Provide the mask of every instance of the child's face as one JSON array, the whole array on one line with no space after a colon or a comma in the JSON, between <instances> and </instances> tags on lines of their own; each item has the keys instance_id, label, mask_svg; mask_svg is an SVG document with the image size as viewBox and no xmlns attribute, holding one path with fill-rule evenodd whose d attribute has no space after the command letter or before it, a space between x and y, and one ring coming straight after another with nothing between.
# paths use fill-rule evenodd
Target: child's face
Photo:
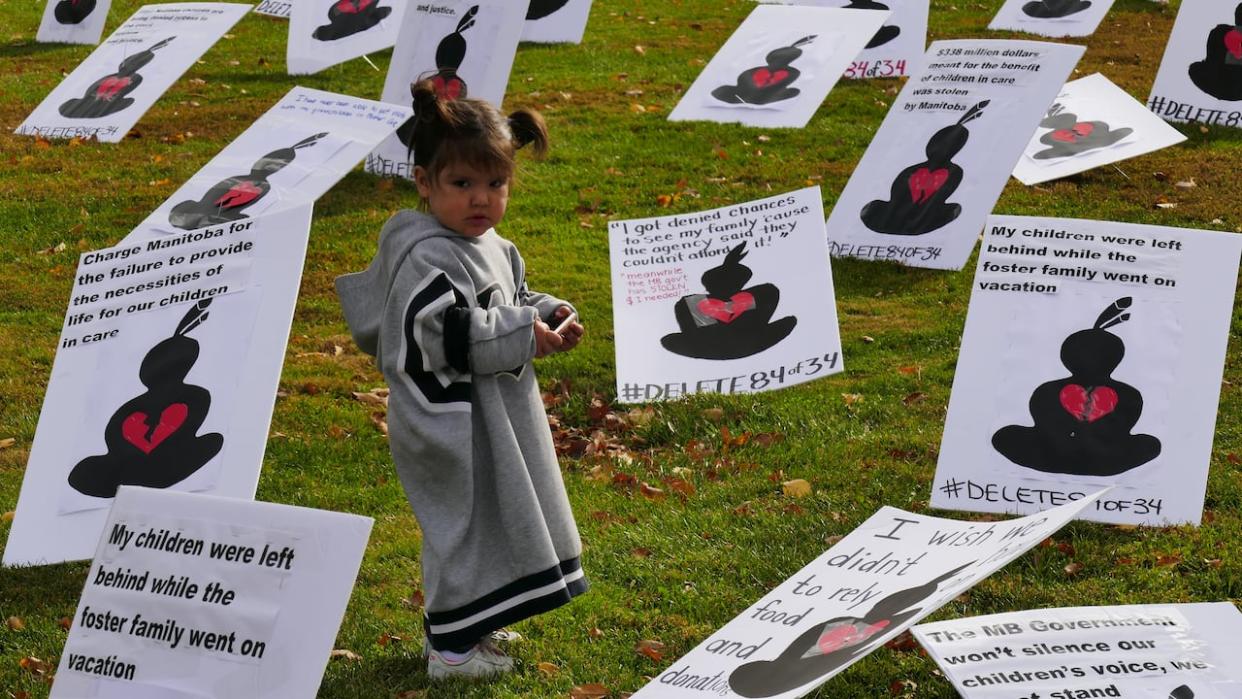
<instances>
[{"instance_id":1,"label":"child's face","mask_svg":"<svg viewBox=\"0 0 1242 699\"><path fill-rule=\"evenodd\" d=\"M465 163L452 163L443 168L433 181L423 167L416 167L414 172L415 182L421 197L426 201L431 214L445 227L464 236L473 237L481 235L499 223L507 207L509 177L501 173L481 170Z\"/></svg>"}]
</instances>

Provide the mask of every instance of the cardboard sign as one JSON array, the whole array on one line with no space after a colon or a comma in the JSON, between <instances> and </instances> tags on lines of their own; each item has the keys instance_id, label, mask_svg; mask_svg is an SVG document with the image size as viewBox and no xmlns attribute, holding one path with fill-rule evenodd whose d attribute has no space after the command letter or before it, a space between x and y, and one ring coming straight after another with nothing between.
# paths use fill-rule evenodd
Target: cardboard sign
<instances>
[{"instance_id":1,"label":"cardboard sign","mask_svg":"<svg viewBox=\"0 0 1242 699\"><path fill-rule=\"evenodd\" d=\"M499 106L503 100L526 12L526 0L456 0L430 4L417 2L407 11L390 65L383 93L383 102L401 105L411 104L411 84L422 79L431 79L441 99L478 98ZM366 158L366 171L381 175L412 178L413 164L411 148L413 143L412 122L407 122L392 133Z\"/></svg>"},{"instance_id":2,"label":"cardboard sign","mask_svg":"<svg viewBox=\"0 0 1242 699\"><path fill-rule=\"evenodd\" d=\"M1062 699L1094 697L1123 697L1139 699L1221 699L1242 696L1242 674L1236 661L1242 654L1242 613L1230 602L1188 604L1111 606L1042 609L967 618L915 626L911 631L965 699L1029 699L1034 696Z\"/></svg>"},{"instance_id":3,"label":"cardboard sign","mask_svg":"<svg viewBox=\"0 0 1242 699\"><path fill-rule=\"evenodd\" d=\"M1032 185L1067 176L1158 150L1185 141L1186 137L1149 111L1144 106L1099 73L1067 83L1045 116L1012 174L1024 184Z\"/></svg>"},{"instance_id":4,"label":"cardboard sign","mask_svg":"<svg viewBox=\"0 0 1242 699\"><path fill-rule=\"evenodd\" d=\"M925 55L929 7L928 0L762 0L768 3L851 9L891 10L891 15L845 70L844 77L853 79L905 77L915 72L921 65Z\"/></svg>"},{"instance_id":5,"label":"cardboard sign","mask_svg":"<svg viewBox=\"0 0 1242 699\"><path fill-rule=\"evenodd\" d=\"M885 506L846 537L685 655L633 696L637 699L672 699L710 696L784 699L805 695L1055 532L1091 502L1092 496L1030 517L1003 522L962 522L906 512Z\"/></svg>"},{"instance_id":6,"label":"cardboard sign","mask_svg":"<svg viewBox=\"0 0 1242 699\"><path fill-rule=\"evenodd\" d=\"M273 215L82 254L3 560L5 564L41 564L88 558L118 487L125 484L193 491L250 499L254 495L300 280L311 216L310 204Z\"/></svg>"},{"instance_id":7,"label":"cardboard sign","mask_svg":"<svg viewBox=\"0 0 1242 699\"><path fill-rule=\"evenodd\" d=\"M254 13L272 17L279 19L289 19L292 11L293 0L262 0L253 11Z\"/></svg>"},{"instance_id":8,"label":"cardboard sign","mask_svg":"<svg viewBox=\"0 0 1242 699\"><path fill-rule=\"evenodd\" d=\"M960 269L968 259L979 232L1033 132L1084 50L1077 46L1021 41L960 40L933 43L924 69L904 86L836 203L827 223L832 254L938 269Z\"/></svg>"},{"instance_id":9,"label":"cardboard sign","mask_svg":"<svg viewBox=\"0 0 1242 699\"><path fill-rule=\"evenodd\" d=\"M409 118L411 108L296 86L194 175L125 238L125 243L163 235L173 235L206 226L224 225L317 199L350 171L381 141Z\"/></svg>"},{"instance_id":10,"label":"cardboard sign","mask_svg":"<svg viewBox=\"0 0 1242 699\"><path fill-rule=\"evenodd\" d=\"M94 137L103 142L118 142L165 91L250 9L249 5L218 3L177 3L143 6L114 31L98 48L58 85L16 130L17 134L53 138Z\"/></svg>"},{"instance_id":11,"label":"cardboard sign","mask_svg":"<svg viewBox=\"0 0 1242 699\"><path fill-rule=\"evenodd\" d=\"M409 0L295 0L291 9L286 58L289 75L316 73L330 67L370 53L393 47Z\"/></svg>"},{"instance_id":12,"label":"cardboard sign","mask_svg":"<svg viewBox=\"0 0 1242 699\"><path fill-rule=\"evenodd\" d=\"M740 123L752 126L801 128L807 124L837 81L868 42L880 29L890 12L875 10L854 10L786 5L761 5L756 7L707 65L670 114L670 121L697 120Z\"/></svg>"},{"instance_id":13,"label":"cardboard sign","mask_svg":"<svg viewBox=\"0 0 1242 699\"><path fill-rule=\"evenodd\" d=\"M98 44L103 31L111 5L111 0L48 0L36 38L37 42L79 44Z\"/></svg>"},{"instance_id":14,"label":"cardboard sign","mask_svg":"<svg viewBox=\"0 0 1242 699\"><path fill-rule=\"evenodd\" d=\"M1094 33L1115 0L1007 0L987 28L994 30L1014 30L1056 38L1089 36Z\"/></svg>"},{"instance_id":15,"label":"cardboard sign","mask_svg":"<svg viewBox=\"0 0 1242 699\"><path fill-rule=\"evenodd\" d=\"M746 393L778 389L843 371L830 265L823 234L820 189L812 188L704 212L610 222L609 233L617 365L617 394L623 403L668 399L699 392Z\"/></svg>"},{"instance_id":16,"label":"cardboard sign","mask_svg":"<svg viewBox=\"0 0 1242 699\"><path fill-rule=\"evenodd\" d=\"M1084 519L1123 524L1161 525L1200 522L1242 243L1242 237L1224 233L1069 219L991 217L983 243L964 332L931 499L932 506L971 511L1025 513L1070 500L1109 484L1116 487L1082 515Z\"/></svg>"},{"instance_id":17,"label":"cardboard sign","mask_svg":"<svg viewBox=\"0 0 1242 699\"><path fill-rule=\"evenodd\" d=\"M296 507L124 486L118 493L101 536L57 671L51 699L146 697L166 699L233 699L241 696L274 699L312 699L316 693L360 566L373 521L367 517Z\"/></svg>"},{"instance_id":18,"label":"cardboard sign","mask_svg":"<svg viewBox=\"0 0 1242 699\"><path fill-rule=\"evenodd\" d=\"M588 21L592 0L530 0L521 36L521 41L536 43L581 43Z\"/></svg>"},{"instance_id":19,"label":"cardboard sign","mask_svg":"<svg viewBox=\"0 0 1242 699\"><path fill-rule=\"evenodd\" d=\"M1148 107L1159 116L1169 121L1198 123L1242 128L1242 2L1211 0L1183 0L1149 98Z\"/></svg>"}]
</instances>

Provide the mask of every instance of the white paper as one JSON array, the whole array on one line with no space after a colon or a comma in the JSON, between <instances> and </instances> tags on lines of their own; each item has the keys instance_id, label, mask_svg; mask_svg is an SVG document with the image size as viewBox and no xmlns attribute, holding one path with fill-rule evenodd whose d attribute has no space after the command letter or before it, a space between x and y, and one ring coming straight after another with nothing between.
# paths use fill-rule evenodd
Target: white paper
<instances>
[{"instance_id":1,"label":"white paper","mask_svg":"<svg viewBox=\"0 0 1242 699\"><path fill-rule=\"evenodd\" d=\"M1242 654L1242 615L1231 602L1212 603L1110 606L1042 609L967 618L914 626L912 632L965 699L1028 699L1035 695L1052 699L1074 699L1078 697L1123 697L1141 699L1219 699L1242 696L1242 674L1236 661Z\"/></svg>"},{"instance_id":2,"label":"white paper","mask_svg":"<svg viewBox=\"0 0 1242 699\"><path fill-rule=\"evenodd\" d=\"M1242 242L1232 234L1096 221L998 216L988 220L960 351L931 500L933 506L960 510L1019 513L1035 511L1108 485L1116 486L1082 517L1110 523L1156 525L1200 522Z\"/></svg>"},{"instance_id":3,"label":"white paper","mask_svg":"<svg viewBox=\"0 0 1242 699\"><path fill-rule=\"evenodd\" d=\"M752 126L801 128L807 124L837 81L889 16L890 12L875 10L854 10L786 5L761 5L756 7L707 65L670 114L670 121L697 120L740 123Z\"/></svg>"},{"instance_id":4,"label":"white paper","mask_svg":"<svg viewBox=\"0 0 1242 699\"><path fill-rule=\"evenodd\" d=\"M254 13L281 19L289 19L291 13L294 0L262 0L255 6Z\"/></svg>"},{"instance_id":5,"label":"white paper","mask_svg":"<svg viewBox=\"0 0 1242 699\"><path fill-rule=\"evenodd\" d=\"M48 0L36 38L38 42L80 44L98 44L103 31L111 5L111 0Z\"/></svg>"},{"instance_id":6,"label":"white paper","mask_svg":"<svg viewBox=\"0 0 1242 699\"><path fill-rule=\"evenodd\" d=\"M891 10L891 14L882 26L845 70L844 77L854 79L879 78L897 78L911 75L919 69L925 56L929 7L929 0L761 0L768 3L850 9Z\"/></svg>"},{"instance_id":7,"label":"white paper","mask_svg":"<svg viewBox=\"0 0 1242 699\"><path fill-rule=\"evenodd\" d=\"M3 560L6 565L51 563L89 558L117 485L144 485L251 499L255 491L299 285L310 224L310 204L263 217L87 253L81 259Z\"/></svg>"},{"instance_id":8,"label":"white paper","mask_svg":"<svg viewBox=\"0 0 1242 699\"><path fill-rule=\"evenodd\" d=\"M118 142L165 91L250 9L249 5L222 3L175 3L143 6L118 27L108 38L52 91L17 129L14 133L49 138L95 137L104 142Z\"/></svg>"},{"instance_id":9,"label":"white paper","mask_svg":"<svg viewBox=\"0 0 1242 699\"><path fill-rule=\"evenodd\" d=\"M177 235L202 226L226 224L316 200L365 158L366 154L410 117L411 108L296 86L177 190L124 239L129 242L165 235Z\"/></svg>"},{"instance_id":10,"label":"white paper","mask_svg":"<svg viewBox=\"0 0 1242 699\"><path fill-rule=\"evenodd\" d=\"M1073 518L1094 496L1023 519L988 523L947 520L884 507L847 536L673 664L633 696L637 699L682 698L709 696L782 699L803 696L1043 540Z\"/></svg>"},{"instance_id":11,"label":"white paper","mask_svg":"<svg viewBox=\"0 0 1242 699\"><path fill-rule=\"evenodd\" d=\"M286 58L288 74L295 75L314 73L364 55L392 47L395 43L403 15L412 0L296 0L291 8ZM371 71L371 67L364 64L353 69Z\"/></svg>"},{"instance_id":12,"label":"white paper","mask_svg":"<svg viewBox=\"0 0 1242 699\"><path fill-rule=\"evenodd\" d=\"M904 86L834 206L827 223L831 254L877 260L889 260L912 266L940 269L960 269L967 261L986 217L991 211L1029 139L1084 50L1078 46L1025 41L961 40L935 42L928 51L927 66Z\"/></svg>"},{"instance_id":13,"label":"white paper","mask_svg":"<svg viewBox=\"0 0 1242 699\"><path fill-rule=\"evenodd\" d=\"M1149 111L1140 103L1101 74L1097 73L1066 84L1029 143L1012 174L1024 184L1031 185L1056 179L1158 150L1185 141L1186 137Z\"/></svg>"},{"instance_id":14,"label":"white paper","mask_svg":"<svg viewBox=\"0 0 1242 699\"><path fill-rule=\"evenodd\" d=\"M433 3L415 3L405 15L383 91L383 102L401 105L411 104L411 84L417 80L431 79L442 99L476 98L485 100L499 107L503 100L526 12L526 0L444 0ZM388 136L366 159L366 171L382 175L412 178L412 137L406 124Z\"/></svg>"},{"instance_id":15,"label":"white paper","mask_svg":"<svg viewBox=\"0 0 1242 699\"><path fill-rule=\"evenodd\" d=\"M530 0L526 20L523 24L521 40L525 42L540 43L581 43L588 22L592 0Z\"/></svg>"},{"instance_id":16,"label":"white paper","mask_svg":"<svg viewBox=\"0 0 1242 699\"><path fill-rule=\"evenodd\" d=\"M1147 106L1155 113L1168 121L1191 122L1242 128L1242 3L1217 0L1183 0L1154 83Z\"/></svg>"},{"instance_id":17,"label":"white paper","mask_svg":"<svg viewBox=\"0 0 1242 699\"><path fill-rule=\"evenodd\" d=\"M1098 26L1111 7L1114 0L1007 0L987 28L994 30L1014 30L1056 38L1089 36L1095 32Z\"/></svg>"},{"instance_id":18,"label":"white paper","mask_svg":"<svg viewBox=\"0 0 1242 699\"><path fill-rule=\"evenodd\" d=\"M609 223L609 233L619 400L630 403L668 399L699 392L746 393L778 389L843 371L831 270L822 228L822 206L818 186L709 211Z\"/></svg>"},{"instance_id":19,"label":"white paper","mask_svg":"<svg viewBox=\"0 0 1242 699\"><path fill-rule=\"evenodd\" d=\"M311 699L316 694L365 549L373 520L355 515L126 486L118 494L100 538L52 688L51 699L125 698L224 699L261 696L267 699Z\"/></svg>"}]
</instances>

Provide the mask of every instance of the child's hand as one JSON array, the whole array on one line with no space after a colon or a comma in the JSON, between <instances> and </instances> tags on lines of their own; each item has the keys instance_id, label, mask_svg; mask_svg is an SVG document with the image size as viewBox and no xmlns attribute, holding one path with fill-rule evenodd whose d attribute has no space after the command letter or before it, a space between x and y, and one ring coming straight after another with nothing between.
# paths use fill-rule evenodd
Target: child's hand
<instances>
[{"instance_id":1,"label":"child's hand","mask_svg":"<svg viewBox=\"0 0 1242 699\"><path fill-rule=\"evenodd\" d=\"M558 351L568 351L576 347L582 339L584 332L584 328L571 308L567 306L562 306L554 312L553 317L558 323L556 331L564 341Z\"/></svg>"},{"instance_id":2,"label":"child's hand","mask_svg":"<svg viewBox=\"0 0 1242 699\"><path fill-rule=\"evenodd\" d=\"M557 333L541 320L536 319L534 323L534 333L536 345L536 352L535 357L540 358L556 352L560 350L564 343L564 338Z\"/></svg>"}]
</instances>

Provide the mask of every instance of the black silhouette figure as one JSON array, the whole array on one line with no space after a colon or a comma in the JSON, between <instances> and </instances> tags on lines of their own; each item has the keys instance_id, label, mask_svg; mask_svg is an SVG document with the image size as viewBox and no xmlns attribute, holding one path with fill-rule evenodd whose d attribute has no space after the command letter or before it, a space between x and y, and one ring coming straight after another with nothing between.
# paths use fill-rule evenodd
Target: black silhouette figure
<instances>
[{"instance_id":1,"label":"black silhouette figure","mask_svg":"<svg viewBox=\"0 0 1242 699\"><path fill-rule=\"evenodd\" d=\"M1222 24L1218 25L1209 33L1206 45L1206 57L1201 61L1190 64L1189 75L1194 84L1204 92L1218 99L1229 101L1242 101L1242 2L1235 8L1234 25Z\"/></svg>"},{"instance_id":2,"label":"black silhouette figure","mask_svg":"<svg viewBox=\"0 0 1242 699\"><path fill-rule=\"evenodd\" d=\"M925 600L935 593L939 584L953 577L975 562L971 561L918 586L896 592L880 600L862 617L837 617L812 627L798 637L774 660L747 663L737 667L729 676L729 687L738 695L750 698L769 697L797 688L836 670L856 657L864 655L886 634L918 615Z\"/></svg>"},{"instance_id":3,"label":"black silhouette figure","mask_svg":"<svg viewBox=\"0 0 1242 699\"><path fill-rule=\"evenodd\" d=\"M1112 476L1138 467L1157 457L1161 451L1161 442L1152 435L1129 433L1140 417L1143 401L1139 390L1110 377L1125 355L1124 341L1106 329L1130 320L1131 297L1116 300L1101 314L1092 328L1072 333L1061 345L1061 360L1072 376L1039 385L1030 398L1029 409L1035 424L1031 427L1012 425L1001 428L991 437L994 448L1015 464L1044 472L1091 476Z\"/></svg>"},{"instance_id":4,"label":"black silhouette figure","mask_svg":"<svg viewBox=\"0 0 1242 699\"><path fill-rule=\"evenodd\" d=\"M925 149L926 161L907 167L899 173L892 184L889 201L873 200L861 209L861 221L870 229L879 233L898 235L922 235L940 228L955 220L961 214L961 205L946 202L961 183L964 171L951 160L968 142L969 132L965 125L983 115L983 110L990 102L986 100L971 108L954 124L939 130L931 137Z\"/></svg>"},{"instance_id":5,"label":"black silhouette figure","mask_svg":"<svg viewBox=\"0 0 1242 699\"><path fill-rule=\"evenodd\" d=\"M440 100L453 100L467 97L468 91L466 82L459 76L457 72L466 55L468 45L462 33L474 25L479 11L479 6L475 5L466 11L457 25L456 30L443 38L438 45L435 56L437 72L429 77ZM416 116L412 116L396 130L398 138L409 149L413 149L413 130Z\"/></svg>"},{"instance_id":6,"label":"black silhouette figure","mask_svg":"<svg viewBox=\"0 0 1242 699\"><path fill-rule=\"evenodd\" d=\"M886 25L881 27L864 48L874 48L882 45L896 38L902 32L899 27L892 25ZM889 10L890 6L873 0L850 0L850 4L843 9Z\"/></svg>"},{"instance_id":7,"label":"black silhouette figure","mask_svg":"<svg viewBox=\"0 0 1242 699\"><path fill-rule=\"evenodd\" d=\"M525 20L534 20L541 19L561 9L567 4L569 0L531 0Z\"/></svg>"},{"instance_id":8,"label":"black silhouette figure","mask_svg":"<svg viewBox=\"0 0 1242 699\"><path fill-rule=\"evenodd\" d=\"M295 159L297 150L312 146L328 134L324 132L303 139L292 146L278 149L267 154L255 162L249 174L229 177L212 186L198 201L186 200L175 205L168 216L170 224L181 229L192 230L206 226L247 218L243 211L257 202L270 191L269 177L282 169Z\"/></svg>"},{"instance_id":9,"label":"black silhouette figure","mask_svg":"<svg viewBox=\"0 0 1242 699\"><path fill-rule=\"evenodd\" d=\"M224 440L219 433L196 435L208 412L212 398L206 389L183 382L199 356L199 343L186 335L206 320L211 299L204 299L189 310L178 324L172 336L158 343L145 356L139 369L139 378L149 390L122 405L107 423L104 434L107 454L84 458L71 471L67 481L76 490L91 497L113 498L119 485L137 485L164 489L180 482L200 469L220 451Z\"/></svg>"},{"instance_id":10,"label":"black silhouette figure","mask_svg":"<svg viewBox=\"0 0 1242 699\"><path fill-rule=\"evenodd\" d=\"M680 298L673 309L681 332L665 335L660 342L669 351L683 356L707 359L735 359L754 355L777 344L791 333L798 320L792 315L771 322L779 301L780 290L769 282L744 289L753 272L740 262L747 254L744 242L729 250L721 264L704 272L700 279L707 293L690 295Z\"/></svg>"},{"instance_id":11,"label":"black silhouette figure","mask_svg":"<svg viewBox=\"0 0 1242 699\"><path fill-rule=\"evenodd\" d=\"M1053 105L1040 125L1053 130L1041 136L1040 142L1049 147L1033 155L1033 159L1047 159L1071 156L1112 145L1122 140L1134 131L1130 128L1121 128L1114 130L1105 122L1099 121L1080 122L1075 114L1065 111L1063 105L1058 103Z\"/></svg>"},{"instance_id":12,"label":"black silhouette figure","mask_svg":"<svg viewBox=\"0 0 1242 699\"><path fill-rule=\"evenodd\" d=\"M90 15L96 5L96 0L60 0L54 8L53 15L57 22L61 24L79 24Z\"/></svg>"},{"instance_id":13,"label":"black silhouette figure","mask_svg":"<svg viewBox=\"0 0 1242 699\"><path fill-rule=\"evenodd\" d=\"M1045 19L1053 19L1062 18L1087 10L1092 4L1091 0L1034 0L1023 5L1022 10L1025 14L1031 17Z\"/></svg>"},{"instance_id":14,"label":"black silhouette figure","mask_svg":"<svg viewBox=\"0 0 1242 699\"><path fill-rule=\"evenodd\" d=\"M1195 694L1188 685L1181 685L1173 690L1168 699L1194 699Z\"/></svg>"},{"instance_id":15,"label":"black silhouette figure","mask_svg":"<svg viewBox=\"0 0 1242 699\"><path fill-rule=\"evenodd\" d=\"M322 41L333 41L365 31L373 27L391 14L392 7L378 5L379 0L338 0L328 10L329 24L318 26L312 34L313 38Z\"/></svg>"},{"instance_id":16,"label":"black silhouette figure","mask_svg":"<svg viewBox=\"0 0 1242 699\"><path fill-rule=\"evenodd\" d=\"M765 58L767 65L748 69L739 75L735 86L719 86L711 92L712 96L721 101L732 104L743 104L764 105L793 98L800 94L800 88L789 87L802 73L790 64L802 55L801 47L812 42L818 35L811 35L801 38L790 45L773 50Z\"/></svg>"},{"instance_id":17,"label":"black silhouette figure","mask_svg":"<svg viewBox=\"0 0 1242 699\"><path fill-rule=\"evenodd\" d=\"M118 66L117 72L103 77L93 83L87 88L83 97L68 100L59 106L58 110L61 115L68 118L100 118L120 111L132 105L134 100L128 97L142 82L144 78L136 72L154 60L154 51L164 47L174 40L176 36L165 39L144 50L127 57Z\"/></svg>"}]
</instances>

